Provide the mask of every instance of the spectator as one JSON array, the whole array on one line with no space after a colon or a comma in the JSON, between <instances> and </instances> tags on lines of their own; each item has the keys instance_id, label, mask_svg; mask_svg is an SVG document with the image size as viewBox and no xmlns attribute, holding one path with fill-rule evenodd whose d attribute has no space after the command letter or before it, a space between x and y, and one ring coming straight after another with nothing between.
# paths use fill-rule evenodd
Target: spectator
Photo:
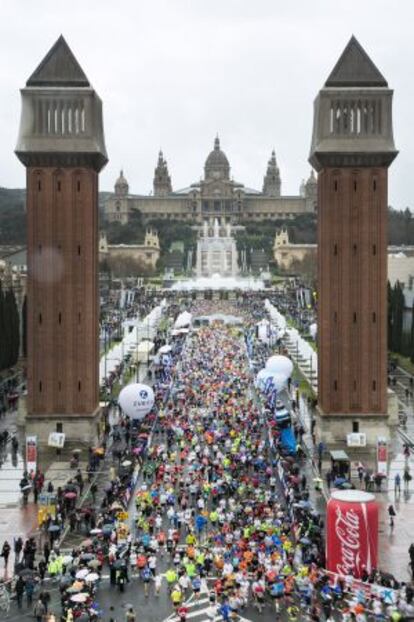
<instances>
[{"instance_id":1,"label":"spectator","mask_svg":"<svg viewBox=\"0 0 414 622\"><path fill-rule=\"evenodd\" d=\"M394 478L394 490L395 494L400 494L401 492L401 477L399 473L397 473Z\"/></svg>"},{"instance_id":2,"label":"spectator","mask_svg":"<svg viewBox=\"0 0 414 622\"><path fill-rule=\"evenodd\" d=\"M10 545L7 540L6 540L3 545L2 550L0 556L3 557L4 561L4 566L7 572L8 561L11 549Z\"/></svg>"}]
</instances>

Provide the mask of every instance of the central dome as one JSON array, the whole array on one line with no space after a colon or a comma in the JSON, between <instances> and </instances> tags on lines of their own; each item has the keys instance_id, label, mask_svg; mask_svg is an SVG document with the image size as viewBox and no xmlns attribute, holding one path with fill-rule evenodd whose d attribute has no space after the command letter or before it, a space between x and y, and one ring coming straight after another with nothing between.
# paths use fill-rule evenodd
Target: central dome
<instances>
[{"instance_id":1,"label":"central dome","mask_svg":"<svg viewBox=\"0 0 414 622\"><path fill-rule=\"evenodd\" d=\"M205 179L214 178L229 179L230 170L230 166L227 157L224 152L220 148L220 142L217 136L214 143L214 149L210 153L207 158L205 165Z\"/></svg>"}]
</instances>

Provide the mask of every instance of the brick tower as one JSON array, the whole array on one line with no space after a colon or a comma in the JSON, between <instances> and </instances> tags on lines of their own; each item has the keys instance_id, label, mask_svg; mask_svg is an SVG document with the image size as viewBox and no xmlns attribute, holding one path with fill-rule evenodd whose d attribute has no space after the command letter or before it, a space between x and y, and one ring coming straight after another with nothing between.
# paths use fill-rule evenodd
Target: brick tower
<instances>
[{"instance_id":1,"label":"brick tower","mask_svg":"<svg viewBox=\"0 0 414 622\"><path fill-rule=\"evenodd\" d=\"M349 432L366 432L368 446L375 445L377 435L388 435L389 420L387 390L387 190L388 168L397 154L394 144L392 125L392 92L388 87L387 82L356 39L352 37L315 101L313 134L310 161L318 173L318 387L320 436L330 444L343 444Z\"/></svg>"},{"instance_id":2,"label":"brick tower","mask_svg":"<svg viewBox=\"0 0 414 622\"><path fill-rule=\"evenodd\" d=\"M99 416L99 346L98 337L99 303L97 279L98 270L98 173L107 161L104 139L101 102L64 39L60 37L22 89L22 111L16 154L27 170L28 340L28 395L26 427L29 433L37 434L41 442L46 442L50 431L63 431L70 440L93 442L97 436Z\"/></svg>"}]
</instances>

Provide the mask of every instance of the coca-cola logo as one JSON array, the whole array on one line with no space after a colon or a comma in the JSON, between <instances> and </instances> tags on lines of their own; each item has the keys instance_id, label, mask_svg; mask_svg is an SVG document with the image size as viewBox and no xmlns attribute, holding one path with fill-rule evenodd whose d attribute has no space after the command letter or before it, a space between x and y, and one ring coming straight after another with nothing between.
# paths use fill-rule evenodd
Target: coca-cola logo
<instances>
[{"instance_id":1,"label":"coca-cola logo","mask_svg":"<svg viewBox=\"0 0 414 622\"><path fill-rule=\"evenodd\" d=\"M335 530L340 546L340 560L336 567L336 572L343 575L351 575L360 576L362 571L361 546L361 542L365 535L365 540L368 534L367 525L367 516L365 503L358 506L361 510L361 514L356 512L351 508L343 512L340 506L336 506L335 511L336 515L335 522ZM368 569L370 566L370 549L368 542L367 560L363 560ZM360 533L365 529L365 534Z\"/></svg>"}]
</instances>

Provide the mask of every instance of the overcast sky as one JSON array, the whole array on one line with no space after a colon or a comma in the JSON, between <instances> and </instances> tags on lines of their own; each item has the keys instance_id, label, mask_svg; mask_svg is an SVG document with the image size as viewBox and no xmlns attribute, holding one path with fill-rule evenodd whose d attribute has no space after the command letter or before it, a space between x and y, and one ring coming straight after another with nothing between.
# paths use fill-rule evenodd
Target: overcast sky
<instances>
[{"instance_id":1,"label":"overcast sky","mask_svg":"<svg viewBox=\"0 0 414 622\"><path fill-rule=\"evenodd\" d=\"M24 168L14 155L20 112L19 90L62 32L91 82L103 100L106 141L110 161L101 175L100 189L110 191L122 166L133 193L148 193L152 187L153 172L159 148L164 150L175 190L200 179L205 161L217 132L229 160L234 178L248 186L260 188L271 149L275 147L281 172L283 194L297 194L301 179L311 171L307 160L311 135L313 99L323 84L352 34L356 36L394 89L394 136L400 155L391 167L389 201L396 208L413 207L414 145L414 78L414 0L402 0L225 0L0 0L0 46L1 70L0 129L0 186L24 187Z\"/></svg>"}]
</instances>

